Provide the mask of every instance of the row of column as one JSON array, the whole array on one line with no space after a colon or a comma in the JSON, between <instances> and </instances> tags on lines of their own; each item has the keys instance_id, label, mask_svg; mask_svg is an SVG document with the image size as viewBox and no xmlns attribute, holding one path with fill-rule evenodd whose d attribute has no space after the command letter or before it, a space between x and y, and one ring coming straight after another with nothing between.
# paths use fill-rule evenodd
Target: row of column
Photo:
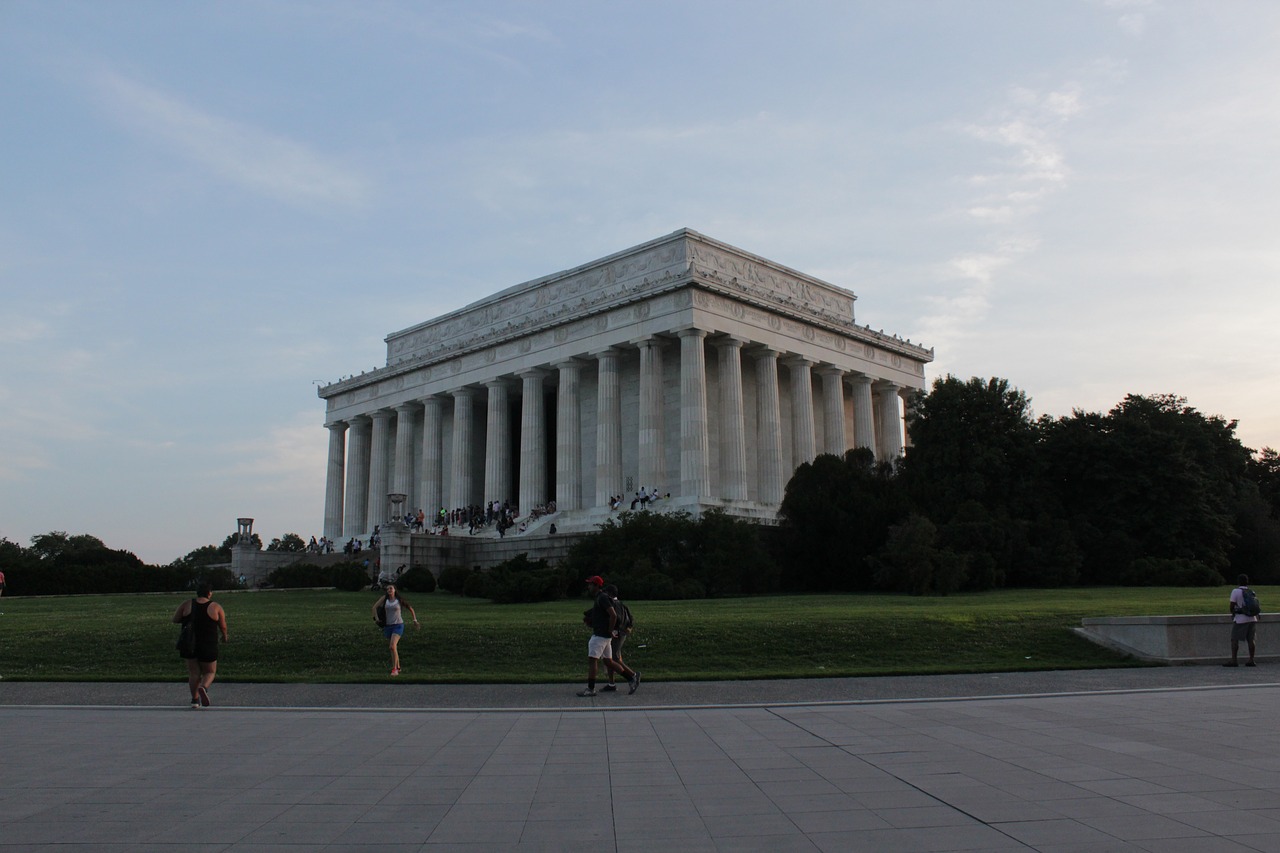
<instances>
[{"instance_id":1,"label":"row of column","mask_svg":"<svg viewBox=\"0 0 1280 853\"><path fill-rule=\"evenodd\" d=\"M385 463L392 411L384 408L352 421L349 438L347 422L330 423L324 534L334 539L365 532L386 516L388 492L412 492L412 419L417 406L405 402L394 409L401 426L396 432L391 484ZM812 387L814 361L800 356L782 357L778 350L755 345L746 351L756 360L758 463L757 500L764 504L781 504L785 484L778 374L780 360L791 373L792 457L797 466L817 457ZM854 431L852 446L871 448L881 459L902 454L900 386L881 382L874 390L872 377L827 365L817 370L822 384L823 452L841 455L850 446L845 427L845 378L849 377L853 395ZM445 392L454 399L449 499L443 494L443 395L429 395L418 402L424 408L418 505L431 509L469 505L474 491L470 463L476 389L467 387ZM688 498L712 497L712 488L704 329L679 330L680 365L679 495ZM747 458L742 360L746 340L719 335L711 341L717 350L720 379L719 497L740 502L748 499ZM596 449L593 506L606 506L611 496L623 494L620 352L612 347L588 354L597 364ZM558 374L555 498L559 510L581 509L580 396L582 360L574 358L553 365ZM664 483L665 442L662 393L662 347L657 337L633 341L639 349L638 475L641 484ZM536 367L517 374L522 384L518 505L523 513L548 499L543 384L550 371ZM488 380L484 488L484 499L502 498L512 493L507 379ZM876 446L873 393L880 394L880 447Z\"/></svg>"}]
</instances>

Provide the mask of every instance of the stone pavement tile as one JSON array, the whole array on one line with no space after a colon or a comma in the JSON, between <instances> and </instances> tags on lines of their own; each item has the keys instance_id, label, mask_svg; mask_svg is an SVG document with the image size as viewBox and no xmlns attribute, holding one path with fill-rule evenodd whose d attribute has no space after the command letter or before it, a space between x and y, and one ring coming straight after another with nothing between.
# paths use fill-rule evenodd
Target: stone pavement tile
<instances>
[{"instance_id":1,"label":"stone pavement tile","mask_svg":"<svg viewBox=\"0 0 1280 853\"><path fill-rule=\"evenodd\" d=\"M1164 839L1132 842L1135 847L1148 853L1255 853L1259 849L1247 843L1226 838L1206 837L1185 839Z\"/></svg>"},{"instance_id":2,"label":"stone pavement tile","mask_svg":"<svg viewBox=\"0 0 1280 853\"><path fill-rule=\"evenodd\" d=\"M722 817L745 816L782 813L769 799L758 793L754 795L729 794L723 797L707 794L694 796L692 800L698 811L704 818L709 816Z\"/></svg>"},{"instance_id":3,"label":"stone pavement tile","mask_svg":"<svg viewBox=\"0 0 1280 853\"><path fill-rule=\"evenodd\" d=\"M839 788L828 781L820 779L812 780L791 780L779 782L755 782L756 786L761 792L770 797L803 795L814 796L837 794L842 794Z\"/></svg>"},{"instance_id":4,"label":"stone pavement tile","mask_svg":"<svg viewBox=\"0 0 1280 853\"><path fill-rule=\"evenodd\" d=\"M1078 821L1064 818L1047 820L1019 821L1005 821L992 826L1008 836L1034 847L1047 843L1070 843L1077 844L1110 842L1116 840L1114 836Z\"/></svg>"},{"instance_id":5,"label":"stone pavement tile","mask_svg":"<svg viewBox=\"0 0 1280 853\"><path fill-rule=\"evenodd\" d=\"M795 823L781 812L760 814L720 814L703 816L703 822L712 838L719 839L735 837L784 836L802 834Z\"/></svg>"},{"instance_id":6,"label":"stone pavement tile","mask_svg":"<svg viewBox=\"0 0 1280 853\"><path fill-rule=\"evenodd\" d=\"M554 842L560 839L592 842L601 847L612 847L615 834L614 827L611 820L594 818L590 816L580 816L576 819L562 820L532 820L526 822L519 840L521 844L537 842Z\"/></svg>"},{"instance_id":7,"label":"stone pavement tile","mask_svg":"<svg viewBox=\"0 0 1280 853\"><path fill-rule=\"evenodd\" d=\"M654 838L620 837L617 841L616 853L654 853L658 851L668 850L680 853L721 853L721 849L710 836L705 835L689 835L672 838L669 847L655 847ZM591 853L600 853L598 849Z\"/></svg>"},{"instance_id":8,"label":"stone pavement tile","mask_svg":"<svg viewBox=\"0 0 1280 853\"><path fill-rule=\"evenodd\" d=\"M874 814L891 826L900 828L948 826L963 825L973 822L973 818L961 811L947 805L937 805L924 807L893 809L876 809Z\"/></svg>"},{"instance_id":9,"label":"stone pavement tile","mask_svg":"<svg viewBox=\"0 0 1280 853\"><path fill-rule=\"evenodd\" d=\"M1280 800L1280 792L1274 786L1267 789L1244 789L1204 792L1200 793L1204 798L1235 809L1263 809L1274 808ZM1277 782L1273 778L1272 785Z\"/></svg>"},{"instance_id":10,"label":"stone pavement tile","mask_svg":"<svg viewBox=\"0 0 1280 853\"><path fill-rule=\"evenodd\" d=\"M1121 800L1102 796L1087 796L1074 799L1057 800L1045 804L1047 808L1061 816L1076 819L1088 817L1136 815L1145 814L1143 810Z\"/></svg>"},{"instance_id":11,"label":"stone pavement tile","mask_svg":"<svg viewBox=\"0 0 1280 853\"><path fill-rule=\"evenodd\" d=\"M839 793L810 795L776 794L769 797L777 808L788 814L794 814L810 812L838 811L859 809L863 808L851 795Z\"/></svg>"},{"instance_id":12,"label":"stone pavement tile","mask_svg":"<svg viewBox=\"0 0 1280 853\"><path fill-rule=\"evenodd\" d=\"M720 838L715 839L716 849L722 853L794 853L819 853L819 848L804 835L769 835L755 838L743 837Z\"/></svg>"},{"instance_id":13,"label":"stone pavement tile","mask_svg":"<svg viewBox=\"0 0 1280 853\"><path fill-rule=\"evenodd\" d=\"M711 837L701 817L678 816L656 817L615 818L614 826L617 837L633 839L645 838L655 841L680 838L685 836L698 837Z\"/></svg>"},{"instance_id":14,"label":"stone pavement tile","mask_svg":"<svg viewBox=\"0 0 1280 853\"><path fill-rule=\"evenodd\" d=\"M1134 844L1116 839L1102 842L1088 842L1050 843L1038 845L1034 848L1039 853L1146 853L1146 849Z\"/></svg>"},{"instance_id":15,"label":"stone pavement tile","mask_svg":"<svg viewBox=\"0 0 1280 853\"><path fill-rule=\"evenodd\" d=\"M949 827L944 830L914 829L891 829L845 832L809 833L808 838L825 853L951 853L955 851L980 851L984 853L1028 853L1026 845L987 827Z\"/></svg>"},{"instance_id":16,"label":"stone pavement tile","mask_svg":"<svg viewBox=\"0 0 1280 853\"><path fill-rule=\"evenodd\" d=\"M826 832L845 832L857 830L887 829L894 825L885 820L878 812L864 809L852 809L841 811L797 813L788 815L789 819L804 832L808 834Z\"/></svg>"},{"instance_id":17,"label":"stone pavement tile","mask_svg":"<svg viewBox=\"0 0 1280 853\"><path fill-rule=\"evenodd\" d=\"M333 842L352 825L348 822L296 822L272 821L246 834L241 842L249 846L260 844L309 844L314 848Z\"/></svg>"},{"instance_id":18,"label":"stone pavement tile","mask_svg":"<svg viewBox=\"0 0 1280 853\"><path fill-rule=\"evenodd\" d=\"M1174 793L1169 789L1141 778L1127 777L1114 779L1088 780L1075 783L1079 788L1096 793L1114 797L1148 794L1161 794Z\"/></svg>"},{"instance_id":19,"label":"stone pavement tile","mask_svg":"<svg viewBox=\"0 0 1280 853\"><path fill-rule=\"evenodd\" d=\"M1218 835L1236 838L1246 843L1250 835L1271 834L1280 834L1280 812L1273 811L1270 816L1266 813L1255 811L1235 811L1222 810L1210 812L1206 811L1171 815L1179 821Z\"/></svg>"},{"instance_id":20,"label":"stone pavement tile","mask_svg":"<svg viewBox=\"0 0 1280 853\"><path fill-rule=\"evenodd\" d=\"M1150 813L1180 816L1186 813L1219 811L1223 808L1221 804L1195 794L1181 793L1130 795L1115 797L1120 801L1134 806Z\"/></svg>"},{"instance_id":21,"label":"stone pavement tile","mask_svg":"<svg viewBox=\"0 0 1280 853\"><path fill-rule=\"evenodd\" d=\"M865 808L875 809L884 808L901 808L931 806L938 804L938 799L930 794L908 787L898 790L865 790L854 792L849 792L855 801Z\"/></svg>"},{"instance_id":22,"label":"stone pavement tile","mask_svg":"<svg viewBox=\"0 0 1280 853\"><path fill-rule=\"evenodd\" d=\"M1197 837L1207 837L1210 833L1174 819L1160 815L1146 814L1121 817L1102 817L1080 818L1081 822L1098 829L1114 837L1126 840L1163 839Z\"/></svg>"},{"instance_id":23,"label":"stone pavement tile","mask_svg":"<svg viewBox=\"0 0 1280 853\"><path fill-rule=\"evenodd\" d=\"M948 803L978 821L985 823L1049 821L1061 819L1061 814L1045 806L1009 798L999 801L975 802L964 802L948 801Z\"/></svg>"},{"instance_id":24,"label":"stone pavement tile","mask_svg":"<svg viewBox=\"0 0 1280 853\"><path fill-rule=\"evenodd\" d=\"M426 844L518 844L526 822L522 819L518 820L485 819L478 820L471 817L461 818L456 817L450 812L435 828L427 840Z\"/></svg>"},{"instance_id":25,"label":"stone pavement tile","mask_svg":"<svg viewBox=\"0 0 1280 853\"><path fill-rule=\"evenodd\" d=\"M443 810L425 813L417 810L407 813L386 814L384 822L368 822L352 825L335 837L329 844L342 845L389 845L424 844L444 816Z\"/></svg>"}]
</instances>

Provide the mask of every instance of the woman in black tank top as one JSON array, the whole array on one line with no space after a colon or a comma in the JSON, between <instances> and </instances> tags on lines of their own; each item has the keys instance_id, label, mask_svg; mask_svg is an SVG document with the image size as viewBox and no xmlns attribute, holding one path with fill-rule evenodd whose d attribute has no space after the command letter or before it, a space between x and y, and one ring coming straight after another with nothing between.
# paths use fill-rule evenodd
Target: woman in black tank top
<instances>
[{"instance_id":1,"label":"woman in black tank top","mask_svg":"<svg viewBox=\"0 0 1280 853\"><path fill-rule=\"evenodd\" d=\"M206 707L210 704L208 690L216 676L219 636L223 642L228 641L226 614L220 605L212 601L212 586L207 583L202 583L195 598L184 602L179 606L172 619L174 623L184 624L191 623L195 636L195 648L193 656L184 658L187 666L192 708Z\"/></svg>"}]
</instances>

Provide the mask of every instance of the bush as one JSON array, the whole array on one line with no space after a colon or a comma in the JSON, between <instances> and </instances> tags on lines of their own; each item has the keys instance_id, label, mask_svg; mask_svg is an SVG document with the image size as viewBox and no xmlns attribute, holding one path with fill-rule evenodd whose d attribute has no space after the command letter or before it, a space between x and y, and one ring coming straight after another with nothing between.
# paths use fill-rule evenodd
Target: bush
<instances>
[{"instance_id":1,"label":"bush","mask_svg":"<svg viewBox=\"0 0 1280 853\"><path fill-rule=\"evenodd\" d=\"M489 598L490 579L487 573L479 571L473 571L467 575L463 589L463 593L466 597L485 598Z\"/></svg>"},{"instance_id":2,"label":"bush","mask_svg":"<svg viewBox=\"0 0 1280 853\"><path fill-rule=\"evenodd\" d=\"M397 585L407 591L418 593L432 593L436 590L437 584L436 578L430 570L423 566L416 566L403 573L398 580Z\"/></svg>"},{"instance_id":3,"label":"bush","mask_svg":"<svg viewBox=\"0 0 1280 853\"><path fill-rule=\"evenodd\" d=\"M465 594L465 586L468 579L473 573L479 573L479 568L469 569L459 566L450 566L441 570L437 583L440 588L448 592L459 595Z\"/></svg>"},{"instance_id":4,"label":"bush","mask_svg":"<svg viewBox=\"0 0 1280 853\"><path fill-rule=\"evenodd\" d=\"M328 587L332 586L332 573L327 569L310 563L298 563L280 567L272 571L267 577L268 583L277 588L307 588Z\"/></svg>"},{"instance_id":5,"label":"bush","mask_svg":"<svg viewBox=\"0 0 1280 853\"><path fill-rule=\"evenodd\" d=\"M490 568L483 584L484 595L497 603L526 603L558 600L565 597L569 584L567 571L550 567L545 559L530 561L526 553L521 555ZM467 584L468 590L467 595L471 595L472 582L470 578Z\"/></svg>"},{"instance_id":6,"label":"bush","mask_svg":"<svg viewBox=\"0 0 1280 853\"><path fill-rule=\"evenodd\" d=\"M331 585L340 590L355 592L364 589L369 583L368 575L362 564L353 562L344 562L331 566L330 577Z\"/></svg>"}]
</instances>

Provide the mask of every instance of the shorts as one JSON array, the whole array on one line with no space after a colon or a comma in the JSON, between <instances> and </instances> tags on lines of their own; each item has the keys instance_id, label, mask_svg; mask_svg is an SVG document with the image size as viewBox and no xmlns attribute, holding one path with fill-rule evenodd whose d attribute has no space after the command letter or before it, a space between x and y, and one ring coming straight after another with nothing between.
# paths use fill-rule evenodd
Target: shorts
<instances>
[{"instance_id":1,"label":"shorts","mask_svg":"<svg viewBox=\"0 0 1280 853\"><path fill-rule=\"evenodd\" d=\"M588 656L592 659L612 659L611 652L611 638L593 635L589 641L588 646Z\"/></svg>"},{"instance_id":2,"label":"shorts","mask_svg":"<svg viewBox=\"0 0 1280 853\"><path fill-rule=\"evenodd\" d=\"M391 625L387 625L383 628L384 638L389 639L394 635L403 635L404 631L404 623L398 623Z\"/></svg>"},{"instance_id":3,"label":"shorts","mask_svg":"<svg viewBox=\"0 0 1280 853\"><path fill-rule=\"evenodd\" d=\"M216 642L212 643L213 644L197 642L194 655L190 657L182 656L187 660L195 660L201 663L215 663L218 659L218 646Z\"/></svg>"},{"instance_id":4,"label":"shorts","mask_svg":"<svg viewBox=\"0 0 1280 853\"><path fill-rule=\"evenodd\" d=\"M627 638L627 634L619 632L619 636L611 638L611 648L612 658L616 661L620 661L622 657L622 647Z\"/></svg>"},{"instance_id":5,"label":"shorts","mask_svg":"<svg viewBox=\"0 0 1280 853\"><path fill-rule=\"evenodd\" d=\"M1233 623L1232 638L1233 642L1246 641L1251 642L1255 642L1257 621L1251 621L1249 622Z\"/></svg>"}]
</instances>

